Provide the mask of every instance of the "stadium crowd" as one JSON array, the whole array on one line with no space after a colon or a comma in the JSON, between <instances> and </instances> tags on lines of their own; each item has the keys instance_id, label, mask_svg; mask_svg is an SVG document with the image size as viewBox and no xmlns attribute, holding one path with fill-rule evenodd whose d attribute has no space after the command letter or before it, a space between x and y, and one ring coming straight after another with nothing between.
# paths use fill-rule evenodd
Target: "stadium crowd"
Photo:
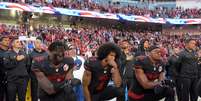
<instances>
[{"instance_id":1,"label":"stadium crowd","mask_svg":"<svg viewBox=\"0 0 201 101\"><path fill-rule=\"evenodd\" d=\"M29 36L34 36L36 37L41 36L44 40L45 44L48 45L52 42L58 40L63 40L69 42L79 49L80 54L84 54L89 52L86 51L93 51L102 44L109 41L109 42L113 42L117 43L120 40L125 40L125 39L129 40L129 41L133 47L134 48L138 48L138 44L139 44L141 40L147 39L151 39L149 40L151 44L152 45L156 45L154 44L160 45L166 48L167 49L169 49L168 52L172 51L173 47L177 46L181 48L185 47L184 46L184 43L185 37L190 37L187 35L170 35L170 33L154 32L150 31L140 32L125 31L123 32L116 29L110 29L103 27L92 27L92 26L76 28L69 28L67 29L61 26L55 26L39 25L38 29L34 29L34 31L30 33L29 34L28 32ZM26 35L26 30L22 27L9 25L1 24L0 27L0 31L1 35L17 36L21 36ZM201 42L201 38L197 37L199 42L197 43L200 44Z\"/></svg>"},{"instance_id":2,"label":"stadium crowd","mask_svg":"<svg viewBox=\"0 0 201 101\"><path fill-rule=\"evenodd\" d=\"M10 2L23 3L27 3L35 5L47 6L52 7L59 7L71 9L75 9L92 11L108 13L120 13L128 15L137 15L150 17L157 18L161 17L164 18L200 18L201 16L201 9L194 8L190 9L184 9L180 7L172 8L173 9L168 9L164 7L157 7L153 10L151 10L148 8L140 8L130 5L126 6L128 7L123 6L119 6L116 2L115 4L111 3L107 5L103 5L96 3L93 2L89 0L52 0L48 1L42 0L33 0L35 1L29 0L6 0L4 1Z\"/></svg>"},{"instance_id":3,"label":"stadium crowd","mask_svg":"<svg viewBox=\"0 0 201 101\"><path fill-rule=\"evenodd\" d=\"M105 27L95 27L91 26L76 28L65 28L61 26L59 26L39 25L38 28L34 29L33 32L27 34L30 36L34 36L37 37L39 36L43 38L45 44L48 45L52 42L56 40L63 40L67 42L70 42L74 46L78 48L80 54L84 54L89 52L86 51L95 51L94 49L98 48L100 45L106 42L113 42L117 43L120 40L128 40L135 49L138 48L138 44L139 44L141 40L148 39L150 40L151 45L160 45L164 47L170 52L172 51L173 47L177 46L181 48L185 47L184 46L184 43L185 37L189 37L186 33L182 35L178 35L174 33L176 35L171 35L171 33L167 33L148 31L142 32L124 31L120 31L116 29L112 29L112 28L109 29ZM21 36L26 35L26 30L22 27L9 25L1 24L0 27L0 31L1 35L7 35L15 37L16 36ZM201 42L201 38L198 34L198 36L193 36L197 38L199 45Z\"/></svg>"},{"instance_id":4,"label":"stadium crowd","mask_svg":"<svg viewBox=\"0 0 201 101\"><path fill-rule=\"evenodd\" d=\"M165 97L169 101L175 101L174 96L174 87L176 87L177 96L179 101L187 101L189 93L192 101L197 101L198 96L194 87L201 87L200 79L200 63L200 54L201 42L201 35L195 36L190 34L176 35L171 35L167 33L148 31L139 32L127 31L120 31L116 29L92 26L82 27L65 28L61 26L40 25L32 31L27 33L24 27L18 26L1 24L0 27L2 55L1 56L1 65L4 69L1 71L6 72L6 81L1 84L6 84L6 89L9 101L15 101L17 92L20 101L25 101L25 96L28 79L31 78L33 88L31 88L33 92L32 98L33 98L37 101L38 97L38 86L40 86L39 97L41 101L65 101L71 99L70 101L76 101L75 98L79 101L98 101L107 100L116 97L118 101L156 101ZM81 56L85 58L83 79L78 80L73 78L71 75L77 56ZM25 42L20 40L19 36L24 36L24 35L37 37L35 41L31 40ZM127 85L128 91L128 98L124 98L124 90ZM107 86L110 80L112 80L115 86ZM179 66L181 70L177 73L175 73L175 68ZM75 95L74 93L78 90L72 89L73 87L81 89ZM41 48L41 42L49 48ZM80 97L80 94L83 90L84 96ZM67 56L74 56L74 59L70 58ZM7 38L11 39L10 43ZM192 86L197 84L198 81L198 86ZM22 47L19 43L22 42ZM23 51L26 49L30 51ZM180 55L177 54L181 51ZM2 50L10 48L8 50ZM180 87L182 84L183 88ZM177 65L177 60L179 65Z\"/></svg>"}]
</instances>

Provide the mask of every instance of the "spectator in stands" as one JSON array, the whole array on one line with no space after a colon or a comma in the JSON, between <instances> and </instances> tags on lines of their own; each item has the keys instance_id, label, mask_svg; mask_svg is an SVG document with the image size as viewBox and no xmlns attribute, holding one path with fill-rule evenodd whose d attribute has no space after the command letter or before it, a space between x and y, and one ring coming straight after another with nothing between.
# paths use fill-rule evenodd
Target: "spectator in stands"
<instances>
[{"instance_id":1,"label":"spectator in stands","mask_svg":"<svg viewBox=\"0 0 201 101\"><path fill-rule=\"evenodd\" d=\"M143 55L147 56L149 53L149 49L150 45L149 40L145 39L146 40L141 40L139 47L136 53L135 52L135 56L145 56Z\"/></svg>"}]
</instances>

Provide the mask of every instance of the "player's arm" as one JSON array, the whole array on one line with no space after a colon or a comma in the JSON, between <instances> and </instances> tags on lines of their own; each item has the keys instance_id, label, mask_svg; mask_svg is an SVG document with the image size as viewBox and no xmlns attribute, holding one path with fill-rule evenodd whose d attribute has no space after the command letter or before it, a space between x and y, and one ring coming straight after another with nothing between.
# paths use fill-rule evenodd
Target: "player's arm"
<instances>
[{"instance_id":1,"label":"player's arm","mask_svg":"<svg viewBox=\"0 0 201 101\"><path fill-rule=\"evenodd\" d=\"M112 67L111 71L112 75L112 80L113 80L116 87L120 87L122 83L122 78L121 78L119 69L115 61L110 61L109 63Z\"/></svg>"},{"instance_id":2,"label":"player's arm","mask_svg":"<svg viewBox=\"0 0 201 101\"><path fill-rule=\"evenodd\" d=\"M55 88L54 90L54 86L48 79L44 74L44 73L37 69L33 70L33 71L35 74L38 81L38 83L41 89L42 89L47 93L51 95L52 94L56 93Z\"/></svg>"},{"instance_id":3,"label":"player's arm","mask_svg":"<svg viewBox=\"0 0 201 101\"><path fill-rule=\"evenodd\" d=\"M166 76L165 78L165 72L161 72L159 76L159 81L161 81L165 80Z\"/></svg>"},{"instance_id":4,"label":"player's arm","mask_svg":"<svg viewBox=\"0 0 201 101\"><path fill-rule=\"evenodd\" d=\"M120 87L122 83L122 80L118 66L116 62L117 61L110 59L112 60L106 60L111 68L112 77L112 81L113 80L116 87Z\"/></svg>"},{"instance_id":5,"label":"player's arm","mask_svg":"<svg viewBox=\"0 0 201 101\"><path fill-rule=\"evenodd\" d=\"M112 70L113 71L112 76L112 80L113 80L116 87L120 87L122 83L122 79L121 78L118 67L113 67Z\"/></svg>"},{"instance_id":6,"label":"player's arm","mask_svg":"<svg viewBox=\"0 0 201 101\"><path fill-rule=\"evenodd\" d=\"M144 89L153 89L156 85L161 84L159 82L155 82L148 80L148 79L145 74L143 70L144 69L135 69L135 74L136 78L140 84Z\"/></svg>"},{"instance_id":7,"label":"player's arm","mask_svg":"<svg viewBox=\"0 0 201 101\"><path fill-rule=\"evenodd\" d=\"M91 72L87 70L85 70L83 76L82 83L83 81L82 85L83 85L84 94L86 101L91 101L91 97L88 87L91 81Z\"/></svg>"},{"instance_id":8,"label":"player's arm","mask_svg":"<svg viewBox=\"0 0 201 101\"><path fill-rule=\"evenodd\" d=\"M175 71L178 73L179 73L182 65L182 61L184 56L185 56L185 53L183 51L179 53L178 57L174 66L175 67Z\"/></svg>"}]
</instances>

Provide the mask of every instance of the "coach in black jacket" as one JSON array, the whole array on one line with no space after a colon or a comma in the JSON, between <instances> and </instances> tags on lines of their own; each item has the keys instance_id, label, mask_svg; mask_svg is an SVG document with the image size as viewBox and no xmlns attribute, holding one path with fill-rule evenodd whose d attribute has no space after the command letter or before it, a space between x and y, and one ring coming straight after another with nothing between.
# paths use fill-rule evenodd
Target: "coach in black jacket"
<instances>
[{"instance_id":1,"label":"coach in black jacket","mask_svg":"<svg viewBox=\"0 0 201 101\"><path fill-rule=\"evenodd\" d=\"M178 75L179 85L178 89L181 89L181 101L189 101L189 94L190 96L190 101L197 101L198 97L196 93L195 92L195 87L197 83L198 79L198 67L197 54L195 50L196 48L196 40L192 39L188 39L187 41L186 39L186 46L184 50L180 52L177 64L176 66L178 71Z\"/></svg>"},{"instance_id":2,"label":"coach in black jacket","mask_svg":"<svg viewBox=\"0 0 201 101\"><path fill-rule=\"evenodd\" d=\"M6 74L5 69L3 65L3 57L4 53L8 51L9 41L9 37L1 37L1 38L0 42L1 40L0 47L0 101L4 101L5 97L4 95L6 95Z\"/></svg>"},{"instance_id":3,"label":"coach in black jacket","mask_svg":"<svg viewBox=\"0 0 201 101\"><path fill-rule=\"evenodd\" d=\"M4 62L4 66L6 70L7 74L7 90L8 96L9 96L7 101L16 101L16 92L18 95L19 101L25 101L26 89L27 89L28 77L27 66L29 62L27 56L25 52L21 50L22 48L21 42L17 39L13 39L12 43L12 49L4 54L4 59L3 57Z\"/></svg>"}]
</instances>

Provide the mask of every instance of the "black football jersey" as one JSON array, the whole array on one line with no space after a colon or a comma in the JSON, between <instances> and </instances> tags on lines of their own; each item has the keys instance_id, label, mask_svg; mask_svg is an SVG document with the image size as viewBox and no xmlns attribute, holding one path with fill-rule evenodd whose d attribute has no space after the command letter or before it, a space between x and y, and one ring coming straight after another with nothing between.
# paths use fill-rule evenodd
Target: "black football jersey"
<instances>
[{"instance_id":1,"label":"black football jersey","mask_svg":"<svg viewBox=\"0 0 201 101\"><path fill-rule=\"evenodd\" d=\"M111 75L112 75L110 71L111 71L111 68L105 68L101 65L101 61L96 58L92 57L94 58L90 58L89 60L86 60L84 65L86 66L84 68L89 71L90 71L92 75L91 76L91 81L89 86L89 90L91 94L96 94L102 91L106 88L108 84L111 79Z\"/></svg>"},{"instance_id":2,"label":"black football jersey","mask_svg":"<svg viewBox=\"0 0 201 101\"><path fill-rule=\"evenodd\" d=\"M67 57L63 59L62 64L61 62L59 68L54 68L49 59L47 58L41 61L37 61L33 60L32 67L32 71L40 71L44 73L44 74L47 78L54 86L63 84L64 80L66 80L66 78L65 77L69 70L71 70L74 66L74 62L73 58L69 57ZM39 96L41 101L65 101L69 100L69 101L73 101L75 100L70 100L72 98L70 97L74 98L73 95L74 97L73 89L71 88L63 88L63 90L53 95L50 95L43 90L43 89L39 87ZM69 91L71 92L66 92L66 90Z\"/></svg>"},{"instance_id":3,"label":"black football jersey","mask_svg":"<svg viewBox=\"0 0 201 101\"><path fill-rule=\"evenodd\" d=\"M53 83L59 83L63 81L64 81L65 77L65 75L68 71L74 67L74 62L73 58L69 57L65 58L64 58L62 63L60 64L59 68L54 68L53 65L51 65L50 61L47 59L49 58L47 58L42 61L37 61L33 60L32 63L33 61L32 66L32 70L36 70L37 69L44 73L47 78Z\"/></svg>"},{"instance_id":4,"label":"black football jersey","mask_svg":"<svg viewBox=\"0 0 201 101\"><path fill-rule=\"evenodd\" d=\"M153 64L149 58L147 57L143 57L138 59L137 59L134 64L134 69L142 69L144 72L148 80L153 81L158 81L159 77L162 72L164 72L164 66L162 62L159 62L154 65ZM142 97L144 93L152 93L155 91L152 89L144 89L137 80L135 76L134 75L134 80L131 90L135 95L136 93L136 97Z\"/></svg>"}]
</instances>

